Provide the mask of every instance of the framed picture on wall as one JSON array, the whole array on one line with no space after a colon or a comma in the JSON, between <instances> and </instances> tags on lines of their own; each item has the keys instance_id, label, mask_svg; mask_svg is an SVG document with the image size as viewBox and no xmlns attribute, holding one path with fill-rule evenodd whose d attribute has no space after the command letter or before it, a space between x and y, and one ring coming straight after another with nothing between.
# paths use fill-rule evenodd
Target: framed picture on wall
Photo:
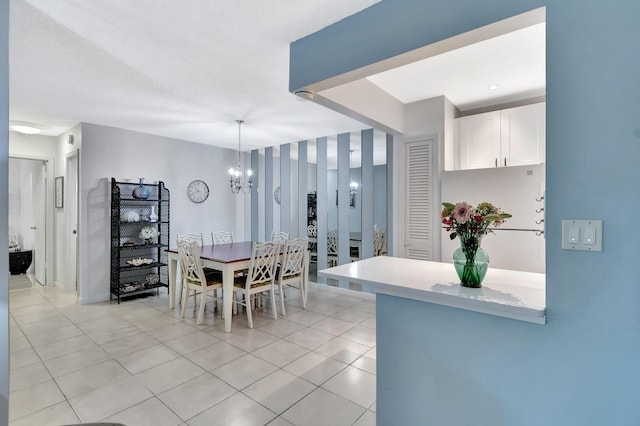
<instances>
[{"instance_id":1,"label":"framed picture on wall","mask_svg":"<svg viewBox=\"0 0 640 426\"><path fill-rule=\"evenodd\" d=\"M63 207L64 195L64 177L60 176L55 178L55 207L57 208L61 208Z\"/></svg>"}]
</instances>

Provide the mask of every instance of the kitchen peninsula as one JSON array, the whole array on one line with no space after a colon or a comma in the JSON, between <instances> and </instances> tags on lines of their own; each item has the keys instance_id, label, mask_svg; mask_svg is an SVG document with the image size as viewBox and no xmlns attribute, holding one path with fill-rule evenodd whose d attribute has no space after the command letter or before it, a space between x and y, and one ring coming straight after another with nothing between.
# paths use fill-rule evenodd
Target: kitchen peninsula
<instances>
[{"instance_id":1,"label":"kitchen peninsula","mask_svg":"<svg viewBox=\"0 0 640 426\"><path fill-rule=\"evenodd\" d=\"M539 324L545 324L545 274L489 268L482 287L478 289L462 287L452 264L384 256L375 257L319 271L317 275L328 278L358 283L370 286L376 294L382 294L441 305Z\"/></svg>"}]
</instances>

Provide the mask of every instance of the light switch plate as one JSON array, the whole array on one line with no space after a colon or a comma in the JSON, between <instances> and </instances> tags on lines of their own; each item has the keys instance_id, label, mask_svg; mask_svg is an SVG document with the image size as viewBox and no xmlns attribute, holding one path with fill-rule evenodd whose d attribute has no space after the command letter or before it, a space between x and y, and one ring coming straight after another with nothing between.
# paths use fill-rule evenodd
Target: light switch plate
<instances>
[{"instance_id":1,"label":"light switch plate","mask_svg":"<svg viewBox=\"0 0 640 426\"><path fill-rule=\"evenodd\" d=\"M562 220L562 249L570 250L591 251L602 252L602 221L598 220Z\"/></svg>"}]
</instances>

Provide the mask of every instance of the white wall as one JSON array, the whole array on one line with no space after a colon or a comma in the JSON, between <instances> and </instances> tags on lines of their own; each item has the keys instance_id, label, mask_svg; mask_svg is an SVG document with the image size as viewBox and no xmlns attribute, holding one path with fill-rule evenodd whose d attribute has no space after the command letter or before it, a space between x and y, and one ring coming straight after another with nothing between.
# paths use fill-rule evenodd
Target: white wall
<instances>
[{"instance_id":1,"label":"white wall","mask_svg":"<svg viewBox=\"0 0 640 426\"><path fill-rule=\"evenodd\" d=\"M8 247L8 229L7 224L8 185L8 154L9 150L8 131L9 107L9 65L8 60L9 38L9 0L0 0L0 224L0 246ZM9 410L9 325L8 268L8 253L0 257L0 281L0 349L0 388L0 424L8 424Z\"/></svg>"},{"instance_id":2,"label":"white wall","mask_svg":"<svg viewBox=\"0 0 640 426\"><path fill-rule=\"evenodd\" d=\"M207 236L213 231L233 229L236 240L245 240L244 220L236 220L244 216L245 195L233 195L228 187L228 168L237 162L236 151L120 129L82 123L80 218L79 241L80 268L79 275L81 303L90 303L109 299L109 240L110 178L136 180L143 176L147 182L162 180L170 191L170 240L173 244L176 233L202 232ZM210 197L203 204L194 204L188 198L185 187L194 179L202 179L209 185Z\"/></svg>"}]
</instances>

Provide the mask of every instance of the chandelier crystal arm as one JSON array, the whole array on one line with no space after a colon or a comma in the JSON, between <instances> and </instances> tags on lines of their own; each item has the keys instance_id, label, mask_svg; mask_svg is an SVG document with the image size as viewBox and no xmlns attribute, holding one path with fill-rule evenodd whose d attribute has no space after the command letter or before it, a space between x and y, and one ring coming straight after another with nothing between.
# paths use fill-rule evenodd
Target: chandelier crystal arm
<instances>
[{"instance_id":1,"label":"chandelier crystal arm","mask_svg":"<svg viewBox=\"0 0 640 426\"><path fill-rule=\"evenodd\" d=\"M252 178L252 172L249 168L246 173L248 179L245 181L241 161L241 125L245 122L242 120L236 120L238 127L238 162L236 168L230 168L229 173L229 182L232 193L237 194L241 191L246 194L250 192L253 185Z\"/></svg>"}]
</instances>

